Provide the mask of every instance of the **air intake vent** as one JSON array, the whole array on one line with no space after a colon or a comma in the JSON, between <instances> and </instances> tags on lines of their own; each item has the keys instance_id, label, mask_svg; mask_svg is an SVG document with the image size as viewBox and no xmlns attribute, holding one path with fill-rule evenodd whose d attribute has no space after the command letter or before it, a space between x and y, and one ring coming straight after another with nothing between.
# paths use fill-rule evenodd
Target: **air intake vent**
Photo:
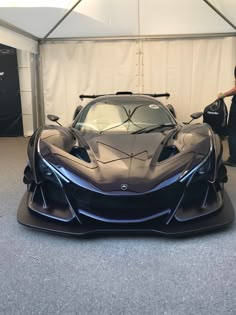
<instances>
[{"instance_id":1,"label":"air intake vent","mask_svg":"<svg viewBox=\"0 0 236 315\"><path fill-rule=\"evenodd\" d=\"M174 146L165 146L162 151L159 157L158 162L160 162L169 158L179 153L178 149Z\"/></svg>"},{"instance_id":2,"label":"air intake vent","mask_svg":"<svg viewBox=\"0 0 236 315\"><path fill-rule=\"evenodd\" d=\"M73 148L71 152L71 154L80 159L86 162L91 163L91 161L86 149L82 147L76 147L78 146L74 147Z\"/></svg>"}]
</instances>

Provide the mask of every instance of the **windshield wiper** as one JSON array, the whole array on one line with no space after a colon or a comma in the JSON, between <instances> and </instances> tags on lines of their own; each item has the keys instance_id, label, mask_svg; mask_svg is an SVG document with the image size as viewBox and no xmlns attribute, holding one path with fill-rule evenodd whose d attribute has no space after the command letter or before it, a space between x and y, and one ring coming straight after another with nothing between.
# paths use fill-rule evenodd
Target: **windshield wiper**
<instances>
[{"instance_id":1,"label":"windshield wiper","mask_svg":"<svg viewBox=\"0 0 236 315\"><path fill-rule=\"evenodd\" d=\"M128 119L125 120L125 121L121 123L114 126L108 128L101 131L100 130L100 134L104 133L106 131L117 128L118 127L123 125L128 121L130 120Z\"/></svg>"},{"instance_id":2,"label":"windshield wiper","mask_svg":"<svg viewBox=\"0 0 236 315\"><path fill-rule=\"evenodd\" d=\"M136 131L132 132L132 134L147 133L156 129L169 128L173 128L177 126L177 124L172 124L166 123L168 124L154 125L142 128Z\"/></svg>"},{"instance_id":3,"label":"windshield wiper","mask_svg":"<svg viewBox=\"0 0 236 315\"><path fill-rule=\"evenodd\" d=\"M138 127L141 127L139 126L133 122L131 118L133 114L136 109L131 113L129 112L131 111L127 112L127 111L124 107L124 111L125 110L127 115L127 119L126 119L121 123L114 126L108 128L101 131L100 130L100 134L104 133L104 132L109 130L114 129L125 124L125 123L130 122L134 125Z\"/></svg>"}]
</instances>

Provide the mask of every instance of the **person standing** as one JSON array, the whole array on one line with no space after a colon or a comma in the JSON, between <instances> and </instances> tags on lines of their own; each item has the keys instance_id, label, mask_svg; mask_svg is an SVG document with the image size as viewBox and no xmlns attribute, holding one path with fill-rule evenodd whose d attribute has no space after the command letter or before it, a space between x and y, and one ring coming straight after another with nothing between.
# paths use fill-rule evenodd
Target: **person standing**
<instances>
[{"instance_id":1,"label":"person standing","mask_svg":"<svg viewBox=\"0 0 236 315\"><path fill-rule=\"evenodd\" d=\"M226 97L233 96L232 100L229 114L228 127L228 138L229 154L229 158L223 163L227 166L236 167L236 68L235 66L234 72L235 82L235 86L229 90L223 93L219 93L218 95L218 99L222 99Z\"/></svg>"}]
</instances>

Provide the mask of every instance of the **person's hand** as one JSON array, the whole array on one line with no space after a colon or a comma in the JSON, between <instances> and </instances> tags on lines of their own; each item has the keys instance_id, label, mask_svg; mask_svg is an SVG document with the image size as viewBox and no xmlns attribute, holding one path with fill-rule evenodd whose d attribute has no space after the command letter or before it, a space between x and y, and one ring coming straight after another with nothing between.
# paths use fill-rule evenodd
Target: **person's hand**
<instances>
[{"instance_id":1,"label":"person's hand","mask_svg":"<svg viewBox=\"0 0 236 315\"><path fill-rule=\"evenodd\" d=\"M224 93L219 93L218 95L218 99L223 99L224 97Z\"/></svg>"}]
</instances>

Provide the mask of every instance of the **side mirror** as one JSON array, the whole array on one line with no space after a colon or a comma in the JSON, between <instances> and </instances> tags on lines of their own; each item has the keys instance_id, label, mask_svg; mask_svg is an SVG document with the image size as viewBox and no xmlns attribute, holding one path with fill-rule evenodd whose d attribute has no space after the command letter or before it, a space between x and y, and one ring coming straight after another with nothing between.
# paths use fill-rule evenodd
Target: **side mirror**
<instances>
[{"instance_id":1,"label":"side mirror","mask_svg":"<svg viewBox=\"0 0 236 315\"><path fill-rule=\"evenodd\" d=\"M193 120L198 119L203 116L203 112L197 112L190 115L190 116L192 119L188 122L184 122L184 124L190 124Z\"/></svg>"},{"instance_id":2,"label":"side mirror","mask_svg":"<svg viewBox=\"0 0 236 315\"><path fill-rule=\"evenodd\" d=\"M82 109L83 107L84 106L81 105L77 106L77 107L75 111L73 116L73 120L75 120L76 117Z\"/></svg>"},{"instance_id":3,"label":"side mirror","mask_svg":"<svg viewBox=\"0 0 236 315\"><path fill-rule=\"evenodd\" d=\"M193 119L191 120L199 119L201 116L202 118L203 112L197 112L192 114L189 116Z\"/></svg>"},{"instance_id":4,"label":"side mirror","mask_svg":"<svg viewBox=\"0 0 236 315\"><path fill-rule=\"evenodd\" d=\"M58 121L60 118L58 116L50 114L48 114L47 117L49 120L55 122L61 126L62 126Z\"/></svg>"}]
</instances>

